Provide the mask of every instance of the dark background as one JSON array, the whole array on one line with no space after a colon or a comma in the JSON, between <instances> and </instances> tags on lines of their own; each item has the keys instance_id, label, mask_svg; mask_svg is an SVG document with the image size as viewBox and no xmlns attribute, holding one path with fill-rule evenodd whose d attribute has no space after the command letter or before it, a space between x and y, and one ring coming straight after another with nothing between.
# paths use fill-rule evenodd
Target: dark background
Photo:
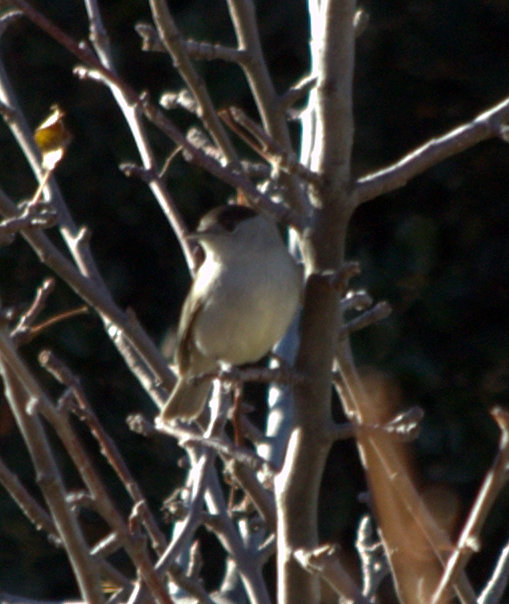
<instances>
[{"instance_id":1,"label":"dark background","mask_svg":"<svg viewBox=\"0 0 509 604\"><path fill-rule=\"evenodd\" d=\"M426 411L422 432L414 447L420 487L426 495L445 502L457 525L495 453L498 435L488 412L493 405L506 403L509 371L507 325L508 214L507 193L509 146L493 139L439 165L401 189L360 208L352 220L348 256L362 260L363 275L355 281L376 298L389 300L394 310L388 321L353 337L358 362L366 371L375 369L398 409L420 404ZM57 177L76 221L91 228L93 253L119 305L133 307L155 341L162 343L174 325L189 282L182 254L149 191L141 182L125 178L117 167L123 161L137 161L136 151L120 114L107 91L93 82L81 82L72 76L75 59L22 18L8 29L0 42L0 49L26 115L34 126L45 117L51 104L58 101L66 111L74 139ZM429 138L470 119L509 94L509 5L506 0L406 1L364 2L371 23L357 43L355 91L355 171L359 176L392 161ZM177 448L167 439L147 441L129 432L123 418L131 411L155 412L92 316L56 327L25 350L27 358L49 345L78 372L99 415L122 448L156 511L177 480ZM75 593L73 580L61 555L26 521L5 492L0 492L0 588L29 596L52 597ZM145 1L105 1L103 9L119 72L138 90L148 89L155 100L164 91L181 86L167 56L141 53L134 23L150 19ZM306 73L308 28L305 2L280 3L256 2L264 48L277 88L281 92ZM353 445L342 443L335 447L326 472L322 502L322 538L339 541L350 551L356 524L365 507L356 498L365 487ZM191 226L204 210L223 202L231 190L178 159L169 173L168 187ZM40 266L30 249L21 241L0 250L0 293L3 305L23 305L48 271ZM170 3L182 32L193 39L234 44L234 37L224 4L202 0ZM481 586L509 532L507 524L509 500L507 490L500 497L484 529L482 552L469 569L475 584ZM218 105L236 104L254 112L241 72L232 65L200 63L199 67ZM19 199L33 192L35 184L5 125L0 123L0 184L8 194ZM4 401L0 406L0 454L30 487L33 476ZM86 15L80 1L54 0L33 3L78 40L87 37ZM59 283L47 313L80 304L66 286ZM162 161L172 146L149 127L155 150ZM92 516L89 520L91 538L97 538L102 528ZM172 117L185 128L191 122L177 111ZM68 486L80 486L69 470ZM41 374L49 390L59 391Z\"/></svg>"}]
</instances>

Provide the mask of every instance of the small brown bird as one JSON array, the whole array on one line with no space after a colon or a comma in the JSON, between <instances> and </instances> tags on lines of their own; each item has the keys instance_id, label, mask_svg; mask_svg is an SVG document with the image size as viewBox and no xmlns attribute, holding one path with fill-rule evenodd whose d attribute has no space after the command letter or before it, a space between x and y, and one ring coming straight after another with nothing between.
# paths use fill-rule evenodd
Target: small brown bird
<instances>
[{"instance_id":1,"label":"small brown bird","mask_svg":"<svg viewBox=\"0 0 509 604\"><path fill-rule=\"evenodd\" d=\"M225 205L208 212L201 220L197 230L188 238L198 241L204 250L205 258L197 272L181 312L177 336L176 362L179 376L177 383L161 413L162 419L167 422L175 418L190 419L199 415L204 407L211 381L190 384L189 379L202 373L214 371L220 364L237 365L255 362L265 355L285 333L297 308L301 287L301 271L284 244L276 224L247 207L238 205Z\"/></svg>"}]
</instances>

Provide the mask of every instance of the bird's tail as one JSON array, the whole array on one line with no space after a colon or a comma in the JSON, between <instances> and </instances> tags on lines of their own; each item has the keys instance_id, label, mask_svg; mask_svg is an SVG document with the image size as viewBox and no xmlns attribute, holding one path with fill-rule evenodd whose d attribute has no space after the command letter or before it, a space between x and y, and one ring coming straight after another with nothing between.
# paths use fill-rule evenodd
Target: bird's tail
<instances>
[{"instance_id":1,"label":"bird's tail","mask_svg":"<svg viewBox=\"0 0 509 604\"><path fill-rule=\"evenodd\" d=\"M203 409L207 400L207 396L210 386L210 381L202 381L196 384L190 384L185 378L180 378L161 412L161 417L164 422L169 422L174 419L190 420L198 416Z\"/></svg>"}]
</instances>

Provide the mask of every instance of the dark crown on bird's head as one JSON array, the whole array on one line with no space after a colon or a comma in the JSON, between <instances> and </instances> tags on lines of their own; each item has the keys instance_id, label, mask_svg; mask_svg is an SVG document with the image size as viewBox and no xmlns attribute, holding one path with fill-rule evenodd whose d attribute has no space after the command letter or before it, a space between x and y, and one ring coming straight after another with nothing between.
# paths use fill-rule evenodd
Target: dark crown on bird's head
<instances>
[{"instance_id":1,"label":"dark crown on bird's head","mask_svg":"<svg viewBox=\"0 0 509 604\"><path fill-rule=\"evenodd\" d=\"M242 222L251 218L258 216L256 212L247 206L239 205L224 205L213 209L204 215L200 221L197 229L198 233L201 231L205 231L215 224L219 224L226 230L230 232L234 231L237 226Z\"/></svg>"}]
</instances>

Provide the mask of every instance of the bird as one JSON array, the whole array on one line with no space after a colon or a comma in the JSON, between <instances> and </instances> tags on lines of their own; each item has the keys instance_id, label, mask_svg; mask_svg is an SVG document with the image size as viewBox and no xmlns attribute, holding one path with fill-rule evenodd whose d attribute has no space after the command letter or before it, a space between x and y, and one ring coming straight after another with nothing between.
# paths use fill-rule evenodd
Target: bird
<instances>
[{"instance_id":1,"label":"bird","mask_svg":"<svg viewBox=\"0 0 509 604\"><path fill-rule=\"evenodd\" d=\"M299 303L302 279L300 268L287 249L275 222L244 205L232 204L217 207L209 211L200 220L196 231L187 236L189 240L198 242L204 253L204 258L196 273L181 311L177 332L177 344L175 358L178 376L176 384L161 411L161 420L168 423L175 419L190 420L200 415L206 404L211 380L190 380L198 375L214 371L224 366L233 366L254 363L267 354L288 329Z\"/></svg>"}]
</instances>

